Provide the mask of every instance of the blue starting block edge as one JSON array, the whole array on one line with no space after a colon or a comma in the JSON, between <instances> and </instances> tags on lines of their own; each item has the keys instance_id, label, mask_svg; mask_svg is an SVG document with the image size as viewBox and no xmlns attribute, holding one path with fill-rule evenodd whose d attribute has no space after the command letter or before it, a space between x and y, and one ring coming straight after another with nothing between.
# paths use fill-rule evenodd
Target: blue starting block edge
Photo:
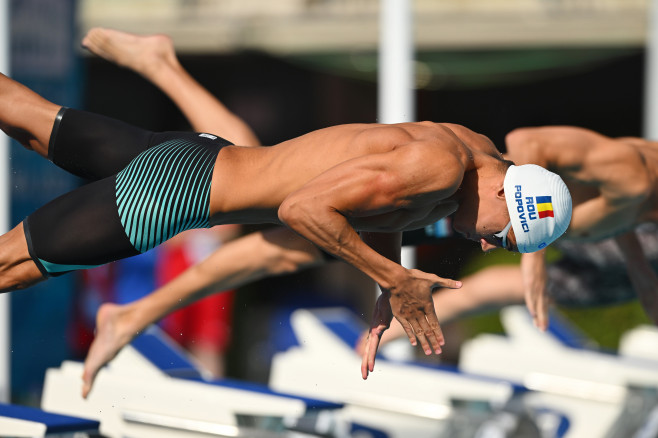
<instances>
[{"instance_id":1,"label":"blue starting block edge","mask_svg":"<svg viewBox=\"0 0 658 438\"><path fill-rule=\"evenodd\" d=\"M142 334L134 339L131 344L135 349L152 363L159 369L171 377L190 378L202 378L201 373L195 365L187 356L181 347L176 344L170 339L158 328L154 326L148 329Z\"/></svg>"},{"instance_id":2,"label":"blue starting block edge","mask_svg":"<svg viewBox=\"0 0 658 438\"><path fill-rule=\"evenodd\" d=\"M456 366L441 364L431 364L415 362L406 363L406 364L413 367L424 368L447 373L452 373L483 382L490 383L495 383L506 384L510 386L514 394L516 395L532 391L523 384L519 382L509 380L501 378L486 376L478 374L473 374L462 371ZM388 361L384 357L377 360Z\"/></svg>"},{"instance_id":3,"label":"blue starting block edge","mask_svg":"<svg viewBox=\"0 0 658 438\"><path fill-rule=\"evenodd\" d=\"M328 307L324 308L304 308L319 317L322 323L326 327L344 343L351 348L355 347L359 338L367 329L367 325L361 320L350 310L340 307ZM286 308L277 312L273 319L271 334L273 334L273 342L276 351L285 351L292 347L301 345L294 332L291 322L291 315L298 309L294 308Z\"/></svg>"},{"instance_id":4,"label":"blue starting block edge","mask_svg":"<svg viewBox=\"0 0 658 438\"><path fill-rule=\"evenodd\" d=\"M336 321L334 320L324 321L324 323L331 331L348 345L348 346L355 347L360 336L364 333L367 328L361 321L354 318L343 321Z\"/></svg>"},{"instance_id":5,"label":"blue starting block edge","mask_svg":"<svg viewBox=\"0 0 658 438\"><path fill-rule=\"evenodd\" d=\"M266 385L252 382L248 382L239 380L224 378L208 382L213 385L229 388L242 390L292 399L299 400L305 403L307 412L315 410L329 410L344 408L344 404L300 396L292 394L283 393L273 390Z\"/></svg>"},{"instance_id":6,"label":"blue starting block edge","mask_svg":"<svg viewBox=\"0 0 658 438\"><path fill-rule=\"evenodd\" d=\"M192 361L189 360L184 351L169 338L158 328L152 327L133 340L131 344L136 350L163 372L172 377L201 382L218 386L248 391L299 400L305 403L307 411L321 409L325 410L342 408L343 404L314 399L295 395L276 392L265 385L256 383L229 379L208 380L203 377Z\"/></svg>"},{"instance_id":7,"label":"blue starting block edge","mask_svg":"<svg viewBox=\"0 0 658 438\"><path fill-rule=\"evenodd\" d=\"M29 421L46 425L46 434L57 434L90 431L98 431L101 422L98 421L46 412L39 409L30 407L0 403L0 417L5 417Z\"/></svg>"},{"instance_id":8,"label":"blue starting block edge","mask_svg":"<svg viewBox=\"0 0 658 438\"><path fill-rule=\"evenodd\" d=\"M586 335L560 314L556 312L550 312L549 319L549 324L546 331L553 336L565 346L576 349L588 349L589 340Z\"/></svg>"}]
</instances>

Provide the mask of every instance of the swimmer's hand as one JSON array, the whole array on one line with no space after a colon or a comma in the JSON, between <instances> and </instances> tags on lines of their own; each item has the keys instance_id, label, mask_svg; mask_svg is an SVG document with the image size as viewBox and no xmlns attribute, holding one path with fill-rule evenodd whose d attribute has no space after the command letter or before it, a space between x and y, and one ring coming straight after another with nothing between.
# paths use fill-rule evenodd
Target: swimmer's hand
<instances>
[{"instance_id":1,"label":"swimmer's hand","mask_svg":"<svg viewBox=\"0 0 658 438\"><path fill-rule=\"evenodd\" d=\"M373 372L375 360L381 337L385 330L387 330L393 317L390 304L390 293L384 289L376 303L371 326L363 341L359 341L360 346L359 349L362 349L362 361L361 370L363 380L367 379L369 372Z\"/></svg>"},{"instance_id":2,"label":"swimmer's hand","mask_svg":"<svg viewBox=\"0 0 658 438\"><path fill-rule=\"evenodd\" d=\"M383 290L382 294L377 301L375 312L366 344L362 364L362 376L365 380L369 373L373 371L376 353L383 333L390 325L392 313L404 329L412 345L416 346L418 340L426 355L431 355L433 351L438 355L442 352L441 346L446 343L434 308L432 293L434 289L443 287L456 289L462 286L462 282L443 278L417 270L407 270L407 277L388 290Z\"/></svg>"},{"instance_id":3,"label":"swimmer's hand","mask_svg":"<svg viewBox=\"0 0 658 438\"><path fill-rule=\"evenodd\" d=\"M363 356L363 355L365 351L370 332L370 330L365 330L359 337L354 347L355 350L358 355Z\"/></svg>"},{"instance_id":4,"label":"swimmer's hand","mask_svg":"<svg viewBox=\"0 0 658 438\"><path fill-rule=\"evenodd\" d=\"M547 276L545 255L543 250L533 253L523 254L521 258L521 269L523 281L524 295L526 305L533 319L534 326L543 331L547 329L549 321L548 306L548 296L546 292Z\"/></svg>"},{"instance_id":5,"label":"swimmer's hand","mask_svg":"<svg viewBox=\"0 0 658 438\"><path fill-rule=\"evenodd\" d=\"M462 286L462 282L449 279L445 279L416 269L407 270L408 276L394 288L390 289L390 301L393 314L403 327L412 345L417 346L417 338L426 355L431 355L433 350L437 355L441 353L441 347L445 342L443 335L434 307L432 296L433 290L439 288L449 288L456 289Z\"/></svg>"}]
</instances>

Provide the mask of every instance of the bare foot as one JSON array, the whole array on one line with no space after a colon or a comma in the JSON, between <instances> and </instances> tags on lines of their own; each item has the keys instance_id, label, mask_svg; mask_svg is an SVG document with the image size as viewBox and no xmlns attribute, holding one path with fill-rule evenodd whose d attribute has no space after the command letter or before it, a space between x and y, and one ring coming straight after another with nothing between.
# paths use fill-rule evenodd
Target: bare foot
<instances>
[{"instance_id":1,"label":"bare foot","mask_svg":"<svg viewBox=\"0 0 658 438\"><path fill-rule=\"evenodd\" d=\"M96 335L94 340L91 345L84 364L83 377L82 375L83 385L82 395L85 399L90 392L94 379L101 368L116 356L120 349L130 342L137 334L134 330L129 330L125 321L125 317L128 312L125 306L110 303L106 303L101 306L98 311L96 321Z\"/></svg>"},{"instance_id":2,"label":"bare foot","mask_svg":"<svg viewBox=\"0 0 658 438\"><path fill-rule=\"evenodd\" d=\"M105 28L92 28L82 40L82 46L99 56L109 61L133 70L150 79L162 67L178 65L172 40L168 36L159 34L155 35L142 36Z\"/></svg>"}]
</instances>

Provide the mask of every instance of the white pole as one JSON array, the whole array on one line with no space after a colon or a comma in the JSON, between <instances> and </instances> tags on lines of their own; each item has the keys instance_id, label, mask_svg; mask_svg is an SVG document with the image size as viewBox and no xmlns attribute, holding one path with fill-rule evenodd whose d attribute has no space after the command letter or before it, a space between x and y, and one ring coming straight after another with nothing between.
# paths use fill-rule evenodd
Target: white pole
<instances>
[{"instance_id":1,"label":"white pole","mask_svg":"<svg viewBox=\"0 0 658 438\"><path fill-rule=\"evenodd\" d=\"M415 121L414 64L413 19L411 0L380 0L379 47L378 70L378 122L388 124ZM387 357L396 360L404 361L413 358L413 350L406 339L402 341L385 345ZM408 268L414 268L416 263L414 246L402 247L401 264Z\"/></svg>"},{"instance_id":2,"label":"white pole","mask_svg":"<svg viewBox=\"0 0 658 438\"><path fill-rule=\"evenodd\" d=\"M10 399L10 347L10 309L9 294L0 294L0 402L8 403ZM9 210L10 206L9 195L9 138L3 134L0 139L0 232L5 233L9 228ZM0 72L9 76L9 0L0 0Z\"/></svg>"},{"instance_id":3,"label":"white pole","mask_svg":"<svg viewBox=\"0 0 658 438\"><path fill-rule=\"evenodd\" d=\"M414 51L413 26L413 17L411 0L380 0L378 76L378 121L385 124L415 121ZM415 247L404 247L402 253L402 265L411 268L415 266Z\"/></svg>"},{"instance_id":4,"label":"white pole","mask_svg":"<svg viewBox=\"0 0 658 438\"><path fill-rule=\"evenodd\" d=\"M658 0L650 0L649 7L647 30L645 73L644 114L644 137L651 140L658 140L658 40Z\"/></svg>"},{"instance_id":5,"label":"white pole","mask_svg":"<svg viewBox=\"0 0 658 438\"><path fill-rule=\"evenodd\" d=\"M413 22L411 0L381 0L379 35L378 100L378 118L380 123L394 123L415 121L414 77Z\"/></svg>"}]
</instances>

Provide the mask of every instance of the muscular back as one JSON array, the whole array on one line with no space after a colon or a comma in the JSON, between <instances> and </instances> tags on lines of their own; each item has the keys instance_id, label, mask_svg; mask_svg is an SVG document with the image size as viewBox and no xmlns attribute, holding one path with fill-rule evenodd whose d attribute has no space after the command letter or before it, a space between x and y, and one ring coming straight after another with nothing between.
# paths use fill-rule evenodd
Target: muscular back
<instances>
[{"instance_id":1,"label":"muscular back","mask_svg":"<svg viewBox=\"0 0 658 438\"><path fill-rule=\"evenodd\" d=\"M381 157L401 147L414 143L434 146L436 156L447 155L457 156L467 162L468 149L463 139L472 132L457 125L446 125L426 122L391 125L366 124L341 125L318 130L271 147L254 148L232 147L223 148L218 157L214 174L211 212L222 215L221 221L246 222L266 220L277 222L276 209L287 196L329 170L366 156ZM493 146L484 142L485 137L472 133L472 138L466 138L469 143L475 143L474 149L486 149ZM381 160L381 166L390 165L386 160ZM426 164L431 167L431 159Z\"/></svg>"}]
</instances>

